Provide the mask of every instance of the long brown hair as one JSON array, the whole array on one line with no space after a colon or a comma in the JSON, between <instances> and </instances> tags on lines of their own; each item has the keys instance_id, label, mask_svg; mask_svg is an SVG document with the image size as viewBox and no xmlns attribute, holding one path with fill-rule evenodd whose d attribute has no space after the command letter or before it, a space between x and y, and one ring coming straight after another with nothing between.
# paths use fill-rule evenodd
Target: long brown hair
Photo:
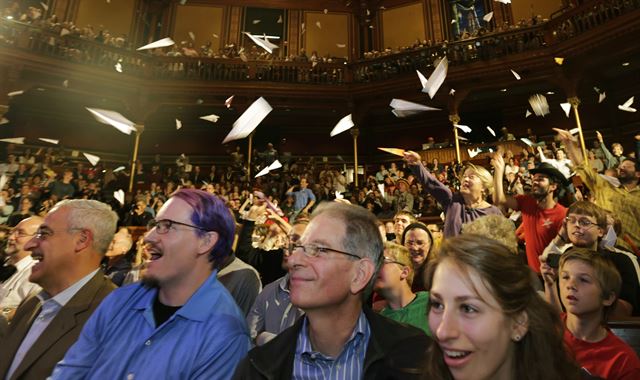
<instances>
[{"instance_id":1,"label":"long brown hair","mask_svg":"<svg viewBox=\"0 0 640 380\"><path fill-rule=\"evenodd\" d=\"M434 273L440 263L446 260L451 260L465 272L476 271L487 288L500 305L504 314L508 317L514 318L524 312L528 317L528 331L520 341L514 343L514 379L525 380L579 379L579 368L565 349L563 341L563 325L557 312L537 294L531 281L530 269L503 244L478 235L469 234L455 237L444 240L437 260L431 264L426 278L427 290L431 288ZM443 359L443 353L438 344L434 344L429 347L426 360L425 379L453 379L451 374Z\"/></svg>"}]
</instances>

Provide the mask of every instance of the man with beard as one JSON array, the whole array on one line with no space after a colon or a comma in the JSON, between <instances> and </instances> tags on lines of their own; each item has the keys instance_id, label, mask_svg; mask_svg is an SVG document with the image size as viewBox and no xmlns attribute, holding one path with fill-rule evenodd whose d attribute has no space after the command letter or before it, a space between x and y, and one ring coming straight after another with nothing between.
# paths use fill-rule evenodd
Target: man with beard
<instances>
[{"instance_id":1,"label":"man with beard","mask_svg":"<svg viewBox=\"0 0 640 380\"><path fill-rule=\"evenodd\" d=\"M22 221L14 228L9 233L5 250L8 264L15 266L16 271L11 277L0 283L0 312L10 321L15 310L19 305L30 293L41 290L39 286L29 281L28 279L31 273L31 267L37 263L31 256L31 252L24 249L25 245L35 234L43 219L37 216L33 216Z\"/></svg>"},{"instance_id":2,"label":"man with beard","mask_svg":"<svg viewBox=\"0 0 640 380\"><path fill-rule=\"evenodd\" d=\"M521 212L528 266L537 273L540 273L540 266L539 257L544 249L555 236L562 225L566 212L566 208L558 203L554 197L554 193L562 186L566 185L567 181L563 174L548 163L543 163L529 171L532 176L532 187L529 194L510 196L506 196L503 189L503 181L505 164L502 155L498 153L493 156L491 163L494 167L494 204Z\"/></svg>"},{"instance_id":3,"label":"man with beard","mask_svg":"<svg viewBox=\"0 0 640 380\"><path fill-rule=\"evenodd\" d=\"M618 237L617 245L627 250L640 254L640 188L638 184L640 173L637 161L630 159L623 159L618 166L618 179L621 185L617 187L597 174L595 170L591 168L588 162L584 163L583 157L571 133L565 130L554 129L558 134L558 138L566 146L568 155L576 166L576 172L591 192L596 204L604 209L613 213L622 223L622 232Z\"/></svg>"},{"instance_id":4,"label":"man with beard","mask_svg":"<svg viewBox=\"0 0 640 380\"><path fill-rule=\"evenodd\" d=\"M7 335L0 346L0 379L45 379L50 375L57 362L62 359L68 349L78 338L83 326L101 302L115 287L100 270L100 264L115 232L117 216L108 205L94 200L66 200L58 203L49 212L33 237L25 244L24 249L31 252L31 257L37 262L32 266L29 281L41 285L41 293L27 297L17 309Z\"/></svg>"},{"instance_id":5,"label":"man with beard","mask_svg":"<svg viewBox=\"0 0 640 380\"><path fill-rule=\"evenodd\" d=\"M51 379L176 379L181 378L224 379L230 377L240 359L246 355L250 345L249 336L243 316L229 293L217 279L216 266L231 254L235 225L231 212L220 199L204 191L189 189L178 190L162 207L144 238L151 260L140 284L120 288L104 301L82 331L81 336L54 370Z\"/></svg>"},{"instance_id":6,"label":"man with beard","mask_svg":"<svg viewBox=\"0 0 640 380\"><path fill-rule=\"evenodd\" d=\"M556 285L557 277L557 270L548 264L548 254L565 254L572 246L587 249L606 257L614 264L620 274L622 281L619 297L611 315L612 319L627 317L631 315L640 316L640 268L637 257L630 252L608 247L602 247L600 243L607 230L607 216L604 210L591 202L579 201L574 203L568 208L566 220L557 235L543 252L541 270L545 284L545 295L548 301L555 306L560 306Z\"/></svg>"}]
</instances>

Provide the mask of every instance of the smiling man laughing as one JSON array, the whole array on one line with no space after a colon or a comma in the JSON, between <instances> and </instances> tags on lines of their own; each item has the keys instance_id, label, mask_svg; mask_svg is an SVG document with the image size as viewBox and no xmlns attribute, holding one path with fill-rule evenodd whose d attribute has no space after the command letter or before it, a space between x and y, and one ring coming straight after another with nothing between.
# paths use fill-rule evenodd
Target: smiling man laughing
<instances>
[{"instance_id":1,"label":"smiling man laughing","mask_svg":"<svg viewBox=\"0 0 640 380\"><path fill-rule=\"evenodd\" d=\"M187 189L178 191L162 206L144 238L151 260L141 284L134 284L117 290L107 298L86 325L79 339L55 369L52 379L177 379L181 378L200 379L225 379L231 376L237 363L248 351L250 344L249 335L243 316L229 293L217 279L216 266L231 253L235 224L231 213L220 199L204 191Z\"/></svg>"}]
</instances>

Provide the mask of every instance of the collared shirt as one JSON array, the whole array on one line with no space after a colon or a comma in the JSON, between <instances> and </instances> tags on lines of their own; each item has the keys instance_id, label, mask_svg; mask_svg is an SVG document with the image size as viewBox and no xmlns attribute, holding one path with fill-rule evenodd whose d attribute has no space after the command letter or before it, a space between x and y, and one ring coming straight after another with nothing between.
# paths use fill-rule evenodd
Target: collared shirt
<instances>
[{"instance_id":1,"label":"collared shirt","mask_svg":"<svg viewBox=\"0 0 640 380\"><path fill-rule=\"evenodd\" d=\"M28 280L31 273L31 268L38 262L28 255L16 263L16 272L3 283L0 286L0 309L7 308L15 309L30 293L39 291L41 288L36 284L29 282Z\"/></svg>"},{"instance_id":2,"label":"collared shirt","mask_svg":"<svg viewBox=\"0 0 640 380\"><path fill-rule=\"evenodd\" d=\"M58 294L52 297L43 290L36 296L39 298L41 305L40 311L23 340L15 355L11 366L6 376L6 380L10 379L13 373L21 363L27 353L53 320L59 312L71 299L75 294L95 276L99 269L98 268L81 279Z\"/></svg>"},{"instance_id":3,"label":"collared shirt","mask_svg":"<svg viewBox=\"0 0 640 380\"><path fill-rule=\"evenodd\" d=\"M338 357L334 358L327 356L313 350L310 339L308 335L308 318L304 318L303 324L298 336L295 353L292 379L296 380L307 379L341 379L348 380L362 379L364 373L363 366L371 332L369 323L363 311L361 312L353 332Z\"/></svg>"},{"instance_id":4,"label":"collared shirt","mask_svg":"<svg viewBox=\"0 0 640 380\"><path fill-rule=\"evenodd\" d=\"M308 188L304 188L293 192L287 193L287 195L293 195L295 201L294 204L294 209L297 211L302 210L311 201L315 201L316 198L312 191Z\"/></svg>"},{"instance_id":5,"label":"collared shirt","mask_svg":"<svg viewBox=\"0 0 640 380\"><path fill-rule=\"evenodd\" d=\"M289 274L267 285L258 296L255 301L252 308L247 317L247 322L252 339L255 339L261 332L267 332L276 335L294 324L294 323L304 312L291 304L288 286Z\"/></svg>"},{"instance_id":6,"label":"collared shirt","mask_svg":"<svg viewBox=\"0 0 640 380\"><path fill-rule=\"evenodd\" d=\"M617 244L630 251L640 248L640 185L629 191L623 187L615 187L596 173L591 167L587 168L583 165L576 167L576 172L593 194L597 205L613 213L615 217L621 221L622 227L622 232L618 239ZM636 247L632 247L625 239L625 235Z\"/></svg>"},{"instance_id":7,"label":"collared shirt","mask_svg":"<svg viewBox=\"0 0 640 380\"><path fill-rule=\"evenodd\" d=\"M248 353L250 341L244 318L230 294L217 279L215 271L196 291L182 307L160 326L156 326L153 314L153 303L158 293L158 289L135 284L115 290L103 301L86 323L77 342L70 348L62 361L57 364L51 379L225 379L231 377L237 364Z\"/></svg>"}]
</instances>

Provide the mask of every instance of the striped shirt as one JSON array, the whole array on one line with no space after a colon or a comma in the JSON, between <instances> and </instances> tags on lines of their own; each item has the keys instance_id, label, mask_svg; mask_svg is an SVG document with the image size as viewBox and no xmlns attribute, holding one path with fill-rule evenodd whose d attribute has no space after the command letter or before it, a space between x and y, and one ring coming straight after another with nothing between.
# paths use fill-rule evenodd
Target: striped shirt
<instances>
[{"instance_id":1,"label":"striped shirt","mask_svg":"<svg viewBox=\"0 0 640 380\"><path fill-rule=\"evenodd\" d=\"M363 366L371 332L369 324L362 310L353 332L340 354L335 359L313 350L310 339L308 335L308 320L305 316L303 324L298 336L295 353L292 380L339 379L349 380L362 379L364 372Z\"/></svg>"}]
</instances>

